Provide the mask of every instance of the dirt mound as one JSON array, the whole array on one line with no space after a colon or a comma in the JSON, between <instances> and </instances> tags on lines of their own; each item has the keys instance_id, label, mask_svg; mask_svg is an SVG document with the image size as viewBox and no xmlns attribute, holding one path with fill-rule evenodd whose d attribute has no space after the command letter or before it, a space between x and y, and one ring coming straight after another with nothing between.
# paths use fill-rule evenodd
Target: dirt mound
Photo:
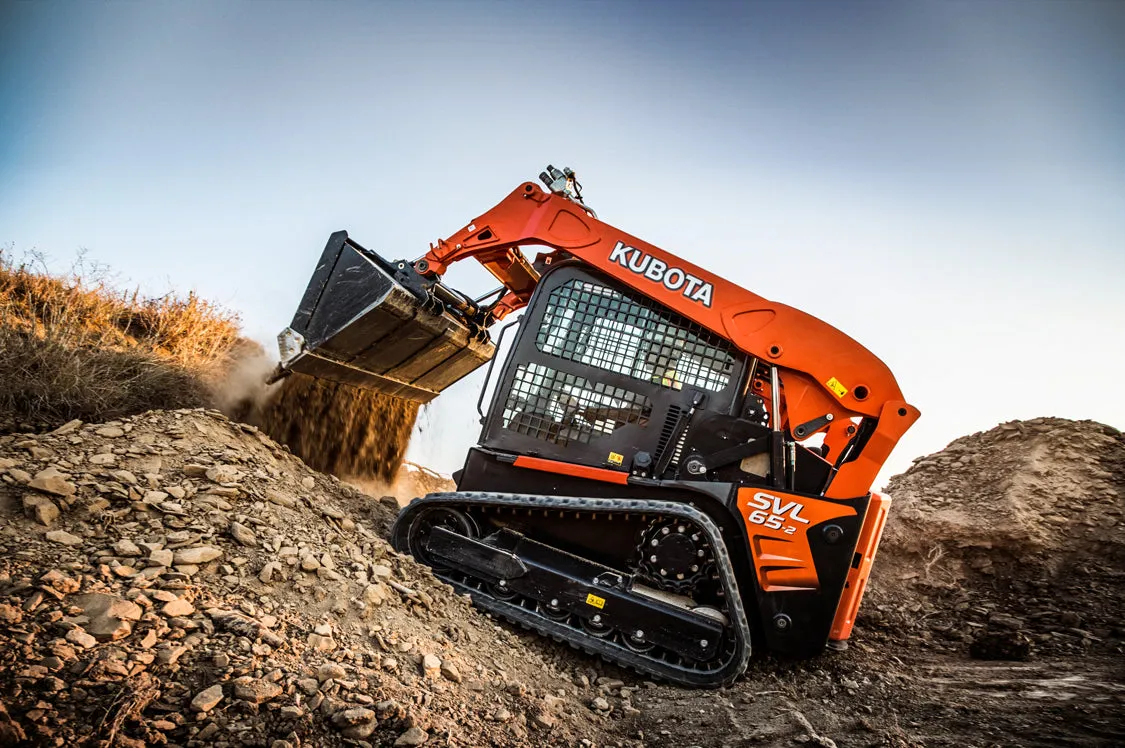
<instances>
[{"instance_id":1,"label":"dirt mound","mask_svg":"<svg viewBox=\"0 0 1125 748\"><path fill-rule=\"evenodd\" d=\"M884 543L897 552L911 551L929 556L939 546L943 555L963 561L976 571L987 572L989 565L1006 558L1021 564L1034 563L1054 570L1085 556L1121 559L1125 538L1106 530L1120 524L1125 510L1125 437L1114 428L1090 421L1041 418L1005 423L992 430L960 438L940 452L918 459L908 471L890 480L887 490L894 500L893 514Z\"/></svg>"},{"instance_id":2,"label":"dirt mound","mask_svg":"<svg viewBox=\"0 0 1125 748\"><path fill-rule=\"evenodd\" d=\"M888 491L895 501L872 579L865 619L868 624L890 616L902 630L915 633L942 647L964 650L982 659L1028 659L1038 652L1120 651L1124 630L1118 618L1125 599L1125 436L1112 427L1090 421L1040 418L1006 423L991 430L957 439L943 451L918 459L907 472L890 480Z\"/></svg>"},{"instance_id":3,"label":"dirt mound","mask_svg":"<svg viewBox=\"0 0 1125 748\"><path fill-rule=\"evenodd\" d=\"M263 404L255 420L268 435L287 446L315 469L348 478L372 479L386 483L392 482L402 462L418 411L418 404L351 386L294 374L287 377Z\"/></svg>"},{"instance_id":4,"label":"dirt mound","mask_svg":"<svg viewBox=\"0 0 1125 748\"><path fill-rule=\"evenodd\" d=\"M393 497L374 499L331 477L315 473L263 433L208 411L153 412L96 427L70 424L52 435L0 437L0 745L245 745L295 748L299 745L564 745L599 746L894 745L1114 745L1125 741L1125 686L1121 681L1125 631L1119 619L1125 587L1115 535L1121 530L1122 437L1100 424L1039 418L963 438L891 482L897 504L849 650L801 662L755 659L745 677L729 689L694 691L657 684L539 638L492 623L410 559L390 551L382 537L399 505ZM969 518L981 496L993 509L991 529L978 534Z\"/></svg>"},{"instance_id":5,"label":"dirt mound","mask_svg":"<svg viewBox=\"0 0 1125 748\"><path fill-rule=\"evenodd\" d=\"M234 424L215 411L152 412L96 426L71 423L49 435L0 435L0 745L254 745L293 748L298 745L487 745L576 744L599 731L606 718L589 708L592 671L576 674L547 647L538 649L480 615L410 558L396 554L372 528L397 512L395 502L378 502L329 476L318 474L252 426Z\"/></svg>"}]
</instances>

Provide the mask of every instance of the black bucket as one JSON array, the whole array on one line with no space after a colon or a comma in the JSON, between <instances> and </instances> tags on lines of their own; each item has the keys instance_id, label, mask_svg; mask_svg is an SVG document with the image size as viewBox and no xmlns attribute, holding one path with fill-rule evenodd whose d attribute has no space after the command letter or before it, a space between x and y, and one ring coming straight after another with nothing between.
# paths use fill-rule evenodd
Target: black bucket
<instances>
[{"instance_id":1,"label":"black bucket","mask_svg":"<svg viewBox=\"0 0 1125 748\"><path fill-rule=\"evenodd\" d=\"M458 318L447 312L436 313L394 278L395 265L350 240L344 231L332 233L290 326L279 335L282 369L324 379L355 385L421 403L429 402L446 388L489 361L495 353L495 345L479 337Z\"/></svg>"}]
</instances>

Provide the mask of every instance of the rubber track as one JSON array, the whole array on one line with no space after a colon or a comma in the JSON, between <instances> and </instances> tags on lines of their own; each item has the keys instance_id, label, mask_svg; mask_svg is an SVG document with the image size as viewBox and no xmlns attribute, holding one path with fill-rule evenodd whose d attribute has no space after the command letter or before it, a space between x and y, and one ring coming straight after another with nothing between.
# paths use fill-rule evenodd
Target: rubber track
<instances>
[{"instance_id":1,"label":"rubber track","mask_svg":"<svg viewBox=\"0 0 1125 748\"><path fill-rule=\"evenodd\" d=\"M643 675L654 676L680 685L696 687L719 687L731 684L745 671L750 655L750 631L728 553L718 528L710 518L691 506L676 502L624 499L558 497L472 492L453 492L430 495L413 501L401 512L391 531L392 546L398 551L409 554L407 532L415 514L428 507L445 506L458 508L485 507L520 508L582 512L645 514L680 517L694 522L707 533L724 591L732 628L737 640L737 649L729 661L717 670L709 672L690 669L649 658L614 642L593 637L565 623L554 621L522 607L501 600L435 571L435 576L470 596L475 605L521 626L585 652L631 669Z\"/></svg>"}]
</instances>

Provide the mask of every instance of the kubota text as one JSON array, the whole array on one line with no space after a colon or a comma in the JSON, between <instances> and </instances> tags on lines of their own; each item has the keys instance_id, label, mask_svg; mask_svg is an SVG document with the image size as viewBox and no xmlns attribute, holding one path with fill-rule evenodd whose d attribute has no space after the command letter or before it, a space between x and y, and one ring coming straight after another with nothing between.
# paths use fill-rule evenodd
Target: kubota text
<instances>
[{"instance_id":1,"label":"kubota text","mask_svg":"<svg viewBox=\"0 0 1125 748\"><path fill-rule=\"evenodd\" d=\"M682 291L683 296L708 307L712 306L713 285L677 267L670 267L664 262L622 242L618 241L608 258L610 262L616 263L655 282L661 283L670 291Z\"/></svg>"}]
</instances>

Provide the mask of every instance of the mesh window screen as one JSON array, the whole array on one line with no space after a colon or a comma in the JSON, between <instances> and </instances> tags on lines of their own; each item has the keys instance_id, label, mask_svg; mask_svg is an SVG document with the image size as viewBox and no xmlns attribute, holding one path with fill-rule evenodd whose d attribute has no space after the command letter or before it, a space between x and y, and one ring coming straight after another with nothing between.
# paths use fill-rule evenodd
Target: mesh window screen
<instances>
[{"instance_id":1,"label":"mesh window screen","mask_svg":"<svg viewBox=\"0 0 1125 748\"><path fill-rule=\"evenodd\" d=\"M726 341L695 324L662 310L647 300L636 301L613 289L598 284L574 279L552 290L536 341L539 351L569 360L593 366L678 390L688 386L717 392L725 389L733 375L735 361Z\"/></svg>"},{"instance_id":2,"label":"mesh window screen","mask_svg":"<svg viewBox=\"0 0 1125 748\"><path fill-rule=\"evenodd\" d=\"M503 420L505 428L543 440L565 445L572 442L589 443L592 439L613 433L617 428L630 423L645 424L651 414L651 402L645 397L627 390L602 384L536 364L524 364L519 367L505 405Z\"/></svg>"}]
</instances>

